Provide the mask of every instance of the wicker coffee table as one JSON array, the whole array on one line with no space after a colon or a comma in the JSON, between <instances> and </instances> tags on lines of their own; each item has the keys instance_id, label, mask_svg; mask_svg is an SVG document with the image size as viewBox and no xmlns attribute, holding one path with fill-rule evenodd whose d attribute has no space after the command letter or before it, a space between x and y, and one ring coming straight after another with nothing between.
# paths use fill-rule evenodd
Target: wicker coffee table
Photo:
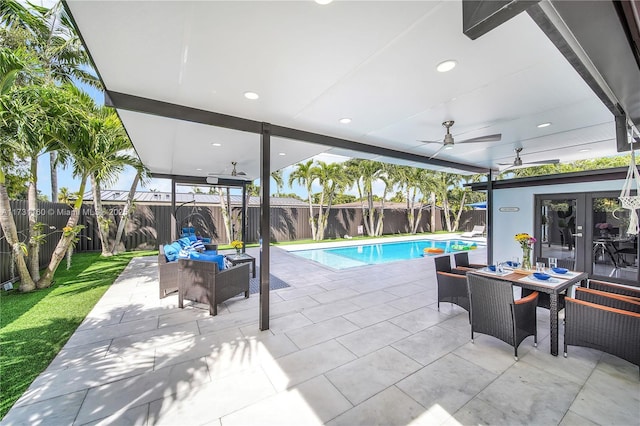
<instances>
[{"instance_id":1,"label":"wicker coffee table","mask_svg":"<svg viewBox=\"0 0 640 426\"><path fill-rule=\"evenodd\" d=\"M226 259L234 266L244 263L251 263L252 277L255 278L256 276L255 258L245 253L239 254L226 255Z\"/></svg>"}]
</instances>

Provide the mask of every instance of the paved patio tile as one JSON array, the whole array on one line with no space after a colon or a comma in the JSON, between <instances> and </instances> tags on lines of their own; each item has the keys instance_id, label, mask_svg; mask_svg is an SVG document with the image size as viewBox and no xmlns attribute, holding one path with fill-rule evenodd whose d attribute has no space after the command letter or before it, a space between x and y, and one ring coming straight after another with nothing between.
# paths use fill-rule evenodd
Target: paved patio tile
<instances>
[{"instance_id":1,"label":"paved patio tile","mask_svg":"<svg viewBox=\"0 0 640 426\"><path fill-rule=\"evenodd\" d=\"M403 297L389 302L389 305L397 308L405 312L409 312L419 308L424 307L437 301L436 296L432 296L429 292L422 291L411 296Z\"/></svg>"},{"instance_id":2,"label":"paved patio tile","mask_svg":"<svg viewBox=\"0 0 640 426\"><path fill-rule=\"evenodd\" d=\"M337 317L321 322L312 324L289 331L285 334L300 348L306 348L317 344L346 334L359 329L356 325L346 319L341 317Z\"/></svg>"},{"instance_id":3,"label":"paved patio tile","mask_svg":"<svg viewBox=\"0 0 640 426\"><path fill-rule=\"evenodd\" d=\"M268 365L263 366L273 384L279 391L293 386L334 369L356 358L351 352L334 340L326 342L301 350L280 358Z\"/></svg>"},{"instance_id":4,"label":"paved patio tile","mask_svg":"<svg viewBox=\"0 0 640 426\"><path fill-rule=\"evenodd\" d=\"M112 415L102 419L83 424L83 426L97 426L118 425L145 426L148 424L149 403L141 405L117 412Z\"/></svg>"},{"instance_id":5,"label":"paved patio tile","mask_svg":"<svg viewBox=\"0 0 640 426\"><path fill-rule=\"evenodd\" d=\"M130 408L161 398L168 397L174 400L178 400L194 393L197 388L211 381L208 371L206 359L199 359L171 366L151 372L96 387L89 390L75 421L80 424L110 416L119 411L123 412Z\"/></svg>"},{"instance_id":6,"label":"paved patio tile","mask_svg":"<svg viewBox=\"0 0 640 426\"><path fill-rule=\"evenodd\" d=\"M329 290L321 293L317 293L309 296L318 302L324 304L326 304L345 299L351 299L358 294L350 288L336 288L338 289Z\"/></svg>"},{"instance_id":7,"label":"paved patio tile","mask_svg":"<svg viewBox=\"0 0 640 426\"><path fill-rule=\"evenodd\" d=\"M386 321L383 321L360 330L355 331L344 336L337 338L338 341L356 355L361 356L368 354L391 344L402 339L411 333Z\"/></svg>"},{"instance_id":8,"label":"paved patio tile","mask_svg":"<svg viewBox=\"0 0 640 426\"><path fill-rule=\"evenodd\" d=\"M425 409L419 404L394 386L391 386L329 422L327 424L331 426L350 426L357 425L378 426L401 425L418 425L422 423L414 421L424 413Z\"/></svg>"},{"instance_id":9,"label":"paved patio tile","mask_svg":"<svg viewBox=\"0 0 640 426\"><path fill-rule=\"evenodd\" d=\"M429 364L444 355L465 344L468 340L463 338L437 326L434 326L412 335L393 344L392 346L411 358L424 365Z\"/></svg>"},{"instance_id":10,"label":"paved patio tile","mask_svg":"<svg viewBox=\"0 0 640 426\"><path fill-rule=\"evenodd\" d=\"M194 317L194 321L184 323L151 330L122 337L114 338L109 350L110 354L130 353L134 351L146 350L163 346L200 334L200 331Z\"/></svg>"},{"instance_id":11,"label":"paved patio tile","mask_svg":"<svg viewBox=\"0 0 640 426\"><path fill-rule=\"evenodd\" d=\"M483 369L455 355L448 354L400 381L396 386L418 402L426 408L437 405L449 413L454 413L462 407L495 379L498 375ZM439 420L444 422L448 417ZM426 382L430 386L425 386Z\"/></svg>"},{"instance_id":12,"label":"paved patio tile","mask_svg":"<svg viewBox=\"0 0 640 426\"><path fill-rule=\"evenodd\" d=\"M364 327L396 317L404 313L403 311L386 304L378 305L368 308L360 310L344 315L344 317L360 327Z\"/></svg>"},{"instance_id":13,"label":"paved patio tile","mask_svg":"<svg viewBox=\"0 0 640 426\"><path fill-rule=\"evenodd\" d=\"M273 334L280 334L312 324L314 323L301 313L297 312L277 317L270 320L269 328ZM250 330L255 327L250 326L241 328L244 329Z\"/></svg>"},{"instance_id":14,"label":"paved patio tile","mask_svg":"<svg viewBox=\"0 0 640 426\"><path fill-rule=\"evenodd\" d=\"M353 407L348 400L322 375L291 388L250 406L223 417L220 422L226 426L238 425L238 426L258 424L263 425L289 425L293 426L306 425L320 425Z\"/></svg>"},{"instance_id":15,"label":"paved patio tile","mask_svg":"<svg viewBox=\"0 0 640 426\"><path fill-rule=\"evenodd\" d=\"M149 404L149 423L160 425L192 425L218 421L219 418L260 401L276 393L263 370L258 369L243 372L214 381L182 395L175 396L167 394L164 398L153 401Z\"/></svg>"},{"instance_id":16,"label":"paved patio tile","mask_svg":"<svg viewBox=\"0 0 640 426\"><path fill-rule=\"evenodd\" d=\"M324 305L320 305L306 309L302 311L303 315L315 323L316 322L320 322L352 312L362 309L360 307L348 301L339 301Z\"/></svg>"},{"instance_id":17,"label":"paved patio tile","mask_svg":"<svg viewBox=\"0 0 640 426\"><path fill-rule=\"evenodd\" d=\"M2 420L2 424L7 426L22 425L58 425L73 424L75 418L84 400L87 390L83 390L76 392L66 394L27 405L13 407Z\"/></svg>"},{"instance_id":18,"label":"paved patio tile","mask_svg":"<svg viewBox=\"0 0 640 426\"><path fill-rule=\"evenodd\" d=\"M75 346L79 346L86 345L90 343L105 341L110 340L124 336L128 336L149 331L156 330L158 322L157 318L151 318L123 324L118 324L102 327L98 329L88 329L74 333L64 346L68 348Z\"/></svg>"},{"instance_id":19,"label":"paved patio tile","mask_svg":"<svg viewBox=\"0 0 640 426\"><path fill-rule=\"evenodd\" d=\"M398 297L392 294L382 290L374 291L373 292L365 293L355 297L351 298L351 301L362 308L367 308L388 303L398 298Z\"/></svg>"},{"instance_id":20,"label":"paved patio tile","mask_svg":"<svg viewBox=\"0 0 640 426\"><path fill-rule=\"evenodd\" d=\"M329 379L352 404L356 405L388 387L420 368L421 365L389 346L341 366L326 374Z\"/></svg>"},{"instance_id":21,"label":"paved patio tile","mask_svg":"<svg viewBox=\"0 0 640 426\"><path fill-rule=\"evenodd\" d=\"M434 310L427 307L419 308L414 310L390 319L391 322L412 333L416 333L442 322L449 318L449 315Z\"/></svg>"}]
</instances>

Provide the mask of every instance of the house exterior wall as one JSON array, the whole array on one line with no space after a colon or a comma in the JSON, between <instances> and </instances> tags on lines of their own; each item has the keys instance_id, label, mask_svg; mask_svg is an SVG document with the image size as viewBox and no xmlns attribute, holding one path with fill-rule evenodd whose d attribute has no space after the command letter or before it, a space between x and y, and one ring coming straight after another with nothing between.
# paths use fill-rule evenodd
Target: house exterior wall
<instances>
[{"instance_id":1,"label":"house exterior wall","mask_svg":"<svg viewBox=\"0 0 640 426\"><path fill-rule=\"evenodd\" d=\"M620 191L624 182L623 180L615 180L611 181L605 181L552 185L544 185L528 187L501 189L493 190L493 228L492 232L493 244L493 260L498 262L508 260L515 256L522 257L521 249L514 239L515 234L526 232L533 236L534 231L535 205L535 195L548 194L612 191ZM520 210L516 212L501 212L500 207L516 207Z\"/></svg>"}]
</instances>

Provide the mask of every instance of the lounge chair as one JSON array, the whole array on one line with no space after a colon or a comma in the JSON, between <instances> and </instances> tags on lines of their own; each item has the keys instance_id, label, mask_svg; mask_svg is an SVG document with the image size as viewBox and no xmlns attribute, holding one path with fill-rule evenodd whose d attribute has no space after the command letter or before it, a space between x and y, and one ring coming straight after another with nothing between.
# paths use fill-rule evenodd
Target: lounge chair
<instances>
[{"instance_id":1,"label":"lounge chair","mask_svg":"<svg viewBox=\"0 0 640 426\"><path fill-rule=\"evenodd\" d=\"M481 236L483 235L485 230L485 226L481 225L475 225L472 231L466 232L461 234L461 237L468 238L474 237L477 236Z\"/></svg>"}]
</instances>

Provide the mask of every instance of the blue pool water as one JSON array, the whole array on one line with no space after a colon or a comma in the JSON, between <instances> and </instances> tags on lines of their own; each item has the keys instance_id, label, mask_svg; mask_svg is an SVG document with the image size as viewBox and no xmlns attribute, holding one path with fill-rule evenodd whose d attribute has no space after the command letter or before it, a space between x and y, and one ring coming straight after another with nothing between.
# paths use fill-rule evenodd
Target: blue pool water
<instances>
[{"instance_id":1,"label":"blue pool water","mask_svg":"<svg viewBox=\"0 0 640 426\"><path fill-rule=\"evenodd\" d=\"M468 250L478 243L459 240L445 240L441 241L429 240L416 240L400 242L371 244L346 247L293 251L291 253L301 257L315 261L334 269L344 269L357 266L385 263L424 257L441 255L441 253L425 253L424 248L438 248L444 250L444 253L451 253L457 251Z\"/></svg>"}]
</instances>

